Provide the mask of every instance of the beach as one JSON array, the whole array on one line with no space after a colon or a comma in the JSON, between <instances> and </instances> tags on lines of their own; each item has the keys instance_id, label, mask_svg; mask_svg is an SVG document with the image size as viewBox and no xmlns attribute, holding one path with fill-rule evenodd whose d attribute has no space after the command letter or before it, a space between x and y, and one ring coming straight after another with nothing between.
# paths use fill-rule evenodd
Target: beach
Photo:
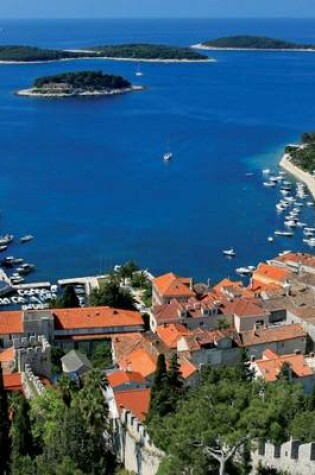
<instances>
[{"instance_id":1,"label":"beach","mask_svg":"<svg viewBox=\"0 0 315 475\"><path fill-rule=\"evenodd\" d=\"M279 165L285 170L291 174L296 178L301 181L305 183L313 197L315 200L315 178L313 177L308 173L302 170L293 164L290 159L290 155L288 154L284 154L281 159Z\"/></svg>"}]
</instances>

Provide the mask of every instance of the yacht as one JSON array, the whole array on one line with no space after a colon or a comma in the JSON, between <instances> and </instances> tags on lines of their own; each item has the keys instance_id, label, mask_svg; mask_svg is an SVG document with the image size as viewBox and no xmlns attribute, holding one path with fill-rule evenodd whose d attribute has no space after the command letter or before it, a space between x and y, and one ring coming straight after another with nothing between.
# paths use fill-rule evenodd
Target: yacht
<instances>
[{"instance_id":1,"label":"yacht","mask_svg":"<svg viewBox=\"0 0 315 475\"><path fill-rule=\"evenodd\" d=\"M271 170L269 169L263 169L262 172L264 175L269 175L271 172Z\"/></svg>"},{"instance_id":2,"label":"yacht","mask_svg":"<svg viewBox=\"0 0 315 475\"><path fill-rule=\"evenodd\" d=\"M29 235L31 234L23 236L20 238L20 242L22 243L26 243L32 240L33 239L33 235Z\"/></svg>"},{"instance_id":3,"label":"yacht","mask_svg":"<svg viewBox=\"0 0 315 475\"><path fill-rule=\"evenodd\" d=\"M244 275L252 274L253 271L248 267L239 267L241 268L237 268L235 271L237 274Z\"/></svg>"},{"instance_id":4,"label":"yacht","mask_svg":"<svg viewBox=\"0 0 315 475\"><path fill-rule=\"evenodd\" d=\"M14 238L14 236L9 234L7 234L3 236L0 236L0 243L1 247L3 245L8 245L12 243Z\"/></svg>"},{"instance_id":5,"label":"yacht","mask_svg":"<svg viewBox=\"0 0 315 475\"><path fill-rule=\"evenodd\" d=\"M144 75L140 68L140 64L138 64L137 70L135 74L137 77L142 77Z\"/></svg>"},{"instance_id":6,"label":"yacht","mask_svg":"<svg viewBox=\"0 0 315 475\"><path fill-rule=\"evenodd\" d=\"M270 236L267 238L268 242L273 242L274 240L275 239L271 236Z\"/></svg>"},{"instance_id":7,"label":"yacht","mask_svg":"<svg viewBox=\"0 0 315 475\"><path fill-rule=\"evenodd\" d=\"M284 231L277 230L273 233L276 234L274 235L287 237L291 237L295 234L291 231Z\"/></svg>"},{"instance_id":8,"label":"yacht","mask_svg":"<svg viewBox=\"0 0 315 475\"><path fill-rule=\"evenodd\" d=\"M268 187L275 187L276 185L276 183L271 181L267 182L263 182L263 186Z\"/></svg>"},{"instance_id":9,"label":"yacht","mask_svg":"<svg viewBox=\"0 0 315 475\"><path fill-rule=\"evenodd\" d=\"M7 245L1 245L0 248L0 252L6 251L5 250L9 247Z\"/></svg>"},{"instance_id":10,"label":"yacht","mask_svg":"<svg viewBox=\"0 0 315 475\"><path fill-rule=\"evenodd\" d=\"M229 248L231 249L224 250L222 251L224 255L231 257L234 257L236 254L234 250L234 248Z\"/></svg>"},{"instance_id":11,"label":"yacht","mask_svg":"<svg viewBox=\"0 0 315 475\"><path fill-rule=\"evenodd\" d=\"M164 161L170 161L173 157L173 153L171 152L166 152L163 157Z\"/></svg>"}]
</instances>

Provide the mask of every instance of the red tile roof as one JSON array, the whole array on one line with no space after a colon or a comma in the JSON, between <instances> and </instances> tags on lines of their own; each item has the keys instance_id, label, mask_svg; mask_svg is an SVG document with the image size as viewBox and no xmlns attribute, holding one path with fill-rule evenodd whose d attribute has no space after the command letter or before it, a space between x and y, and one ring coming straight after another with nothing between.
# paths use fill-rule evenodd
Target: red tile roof
<instances>
[{"instance_id":1,"label":"red tile roof","mask_svg":"<svg viewBox=\"0 0 315 475\"><path fill-rule=\"evenodd\" d=\"M23 392L23 387L22 382L21 373L15 373L11 374L3 374L3 378L4 388L8 391L16 391Z\"/></svg>"},{"instance_id":2,"label":"red tile roof","mask_svg":"<svg viewBox=\"0 0 315 475\"><path fill-rule=\"evenodd\" d=\"M289 364L294 377L301 378L314 375L311 369L307 364L303 355L299 354L296 354L279 356L267 349L263 354L263 359L256 360L253 365L257 365L262 377L269 382L278 380L276 379L284 363L288 363Z\"/></svg>"},{"instance_id":3,"label":"red tile roof","mask_svg":"<svg viewBox=\"0 0 315 475\"><path fill-rule=\"evenodd\" d=\"M140 373L136 372L128 371L123 371L119 370L114 372L107 375L107 379L109 384L113 389L120 386L134 383L137 384L143 385L147 384L145 379Z\"/></svg>"},{"instance_id":4,"label":"red tile roof","mask_svg":"<svg viewBox=\"0 0 315 475\"><path fill-rule=\"evenodd\" d=\"M0 312L0 335L20 334L24 332L23 312L19 311L11 311L9 312Z\"/></svg>"},{"instance_id":5,"label":"red tile roof","mask_svg":"<svg viewBox=\"0 0 315 475\"><path fill-rule=\"evenodd\" d=\"M244 298L239 298L225 304L224 307L224 312L227 314L232 314L241 317L265 317L269 315L269 313L256 304L251 300L243 299Z\"/></svg>"},{"instance_id":6,"label":"red tile roof","mask_svg":"<svg viewBox=\"0 0 315 475\"><path fill-rule=\"evenodd\" d=\"M14 358L14 351L13 347L11 347L7 349L0 352L0 363L7 363L13 360Z\"/></svg>"},{"instance_id":7,"label":"red tile roof","mask_svg":"<svg viewBox=\"0 0 315 475\"><path fill-rule=\"evenodd\" d=\"M288 269L283 267L262 263L260 263L256 270L253 274L253 279L258 281L262 278L266 278L275 281L279 282L279 284L282 284L292 276L292 272Z\"/></svg>"},{"instance_id":8,"label":"red tile roof","mask_svg":"<svg viewBox=\"0 0 315 475\"><path fill-rule=\"evenodd\" d=\"M145 389L133 389L116 393L114 395L117 407L120 413L123 408L124 408L132 412L140 421L144 420L149 410L151 390L147 388Z\"/></svg>"},{"instance_id":9,"label":"red tile roof","mask_svg":"<svg viewBox=\"0 0 315 475\"><path fill-rule=\"evenodd\" d=\"M120 368L123 369L135 372L138 372L145 378L149 376L156 371L157 355L150 354L145 348L139 348L130 353L129 353L127 357L120 360L119 363Z\"/></svg>"},{"instance_id":10,"label":"red tile roof","mask_svg":"<svg viewBox=\"0 0 315 475\"><path fill-rule=\"evenodd\" d=\"M169 324L159 325L156 330L158 335L168 348L173 349L177 349L177 343L181 336L187 335L191 332L181 324L176 323L174 324Z\"/></svg>"},{"instance_id":11,"label":"red tile roof","mask_svg":"<svg viewBox=\"0 0 315 475\"><path fill-rule=\"evenodd\" d=\"M111 308L109 307L82 307L84 308L62 309L54 309L52 312L54 317L55 327L56 330L68 330L96 328L103 328L139 326L144 325L143 320L139 312Z\"/></svg>"},{"instance_id":12,"label":"red tile roof","mask_svg":"<svg viewBox=\"0 0 315 475\"><path fill-rule=\"evenodd\" d=\"M182 378L186 380L188 379L197 372L197 367L191 362L186 358L184 356L180 362L180 370Z\"/></svg>"},{"instance_id":13,"label":"red tile roof","mask_svg":"<svg viewBox=\"0 0 315 475\"><path fill-rule=\"evenodd\" d=\"M182 278L177 276L173 273L169 273L158 277L153 280L153 285L159 294L164 297L189 297L195 295L193 291L186 285L190 280L186 278Z\"/></svg>"},{"instance_id":14,"label":"red tile roof","mask_svg":"<svg viewBox=\"0 0 315 475\"><path fill-rule=\"evenodd\" d=\"M275 342L286 341L293 339L306 338L307 334L303 328L301 324L290 324L277 327L273 328L271 327L267 328L263 328L242 332L240 336L243 346L247 347L256 345Z\"/></svg>"},{"instance_id":15,"label":"red tile roof","mask_svg":"<svg viewBox=\"0 0 315 475\"><path fill-rule=\"evenodd\" d=\"M172 299L170 303L168 304L158 305L154 306L153 312L156 320L158 324L161 323L174 321L173 322L179 321L182 317L180 316L180 312L184 311L185 309L184 305L183 305L175 299Z\"/></svg>"}]
</instances>

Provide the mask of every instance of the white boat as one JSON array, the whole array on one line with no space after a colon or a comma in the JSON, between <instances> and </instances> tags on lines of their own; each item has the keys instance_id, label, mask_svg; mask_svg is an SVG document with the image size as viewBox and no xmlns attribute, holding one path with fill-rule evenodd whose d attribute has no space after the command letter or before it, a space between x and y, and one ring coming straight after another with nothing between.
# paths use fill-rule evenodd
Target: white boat
<instances>
[{"instance_id":1,"label":"white boat","mask_svg":"<svg viewBox=\"0 0 315 475\"><path fill-rule=\"evenodd\" d=\"M164 161L170 161L173 157L173 153L171 152L166 152L163 156Z\"/></svg>"},{"instance_id":2,"label":"white boat","mask_svg":"<svg viewBox=\"0 0 315 475\"><path fill-rule=\"evenodd\" d=\"M276 185L276 183L274 182L263 182L263 186L268 187L275 187Z\"/></svg>"},{"instance_id":3,"label":"white boat","mask_svg":"<svg viewBox=\"0 0 315 475\"><path fill-rule=\"evenodd\" d=\"M252 274L253 271L247 267L240 267L235 270L236 273L242 275Z\"/></svg>"},{"instance_id":4,"label":"white boat","mask_svg":"<svg viewBox=\"0 0 315 475\"><path fill-rule=\"evenodd\" d=\"M307 206L314 206L314 202L309 201L305 204L307 204Z\"/></svg>"},{"instance_id":5,"label":"white boat","mask_svg":"<svg viewBox=\"0 0 315 475\"><path fill-rule=\"evenodd\" d=\"M278 236L290 237L294 235L295 234L291 231L285 231L277 230L273 233Z\"/></svg>"},{"instance_id":6,"label":"white boat","mask_svg":"<svg viewBox=\"0 0 315 475\"><path fill-rule=\"evenodd\" d=\"M269 175L271 172L271 170L269 169L263 169L262 172L264 175Z\"/></svg>"},{"instance_id":7,"label":"white boat","mask_svg":"<svg viewBox=\"0 0 315 475\"><path fill-rule=\"evenodd\" d=\"M234 248L229 248L231 249L224 250L222 251L224 255L232 257L234 257L236 254L234 250Z\"/></svg>"},{"instance_id":8,"label":"white boat","mask_svg":"<svg viewBox=\"0 0 315 475\"><path fill-rule=\"evenodd\" d=\"M7 234L3 236L0 236L0 243L1 247L3 245L8 245L12 243L14 238L14 236L9 234Z\"/></svg>"},{"instance_id":9,"label":"white boat","mask_svg":"<svg viewBox=\"0 0 315 475\"><path fill-rule=\"evenodd\" d=\"M267 238L268 242L273 242L274 240L275 239L271 236L270 236Z\"/></svg>"},{"instance_id":10,"label":"white boat","mask_svg":"<svg viewBox=\"0 0 315 475\"><path fill-rule=\"evenodd\" d=\"M292 228L292 227L296 227L297 225L296 221L292 220L287 220L289 221L285 221L284 224L285 225Z\"/></svg>"},{"instance_id":11,"label":"white boat","mask_svg":"<svg viewBox=\"0 0 315 475\"><path fill-rule=\"evenodd\" d=\"M144 75L140 68L140 64L138 64L137 70L135 74L137 77L142 77Z\"/></svg>"},{"instance_id":12,"label":"white boat","mask_svg":"<svg viewBox=\"0 0 315 475\"><path fill-rule=\"evenodd\" d=\"M1 252L5 251L8 247L8 245L1 245L0 248L0 252Z\"/></svg>"},{"instance_id":13,"label":"white boat","mask_svg":"<svg viewBox=\"0 0 315 475\"><path fill-rule=\"evenodd\" d=\"M32 240L33 239L33 235L29 235L31 234L23 236L20 238L20 242L22 243L26 243Z\"/></svg>"}]
</instances>

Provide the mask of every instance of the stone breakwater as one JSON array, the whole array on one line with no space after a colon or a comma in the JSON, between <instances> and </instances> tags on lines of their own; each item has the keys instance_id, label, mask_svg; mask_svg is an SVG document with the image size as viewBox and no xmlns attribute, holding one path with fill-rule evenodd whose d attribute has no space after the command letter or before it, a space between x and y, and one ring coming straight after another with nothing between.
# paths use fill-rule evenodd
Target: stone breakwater
<instances>
[{"instance_id":1,"label":"stone breakwater","mask_svg":"<svg viewBox=\"0 0 315 475\"><path fill-rule=\"evenodd\" d=\"M284 154L281 159L279 165L285 170L294 176L299 180L303 182L307 186L313 197L315 200L315 178L310 174L309 173L302 170L296 166L292 163L291 158L289 154Z\"/></svg>"},{"instance_id":2,"label":"stone breakwater","mask_svg":"<svg viewBox=\"0 0 315 475\"><path fill-rule=\"evenodd\" d=\"M52 90L47 90L47 91L35 88L23 89L16 92L16 95L21 96L27 97L50 98L78 97L81 96L89 97L102 96L111 96L125 94L131 92L140 91L144 90L144 86L133 86L129 88L106 90L88 90L76 89L72 91Z\"/></svg>"}]
</instances>

